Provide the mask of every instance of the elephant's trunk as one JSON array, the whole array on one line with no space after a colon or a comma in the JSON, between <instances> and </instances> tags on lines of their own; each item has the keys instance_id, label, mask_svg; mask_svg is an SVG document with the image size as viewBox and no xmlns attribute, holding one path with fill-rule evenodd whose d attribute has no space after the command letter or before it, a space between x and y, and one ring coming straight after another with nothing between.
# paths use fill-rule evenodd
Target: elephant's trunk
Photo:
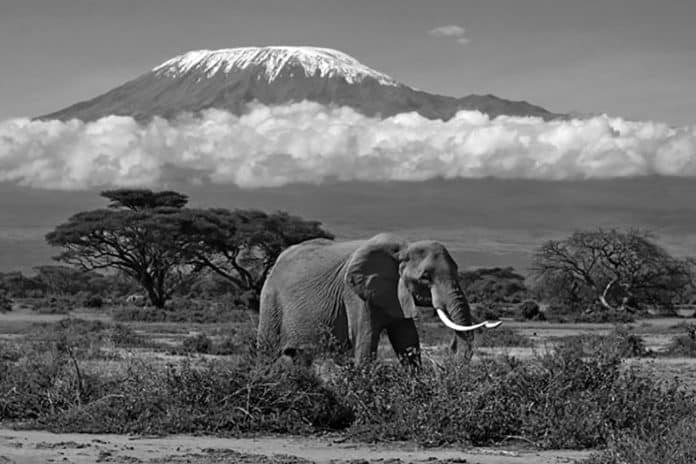
<instances>
[{"instance_id":1,"label":"elephant's trunk","mask_svg":"<svg viewBox=\"0 0 696 464\"><path fill-rule=\"evenodd\" d=\"M458 351L458 345L461 343L464 352L471 354L473 341L473 331L481 327L490 328L498 326L500 322L492 323L487 321L477 324L472 324L472 320L470 308L467 300L459 285L453 282L448 282L434 285L431 290L433 305L438 315L444 324L455 331L455 334L451 346L453 351Z\"/></svg>"}]
</instances>

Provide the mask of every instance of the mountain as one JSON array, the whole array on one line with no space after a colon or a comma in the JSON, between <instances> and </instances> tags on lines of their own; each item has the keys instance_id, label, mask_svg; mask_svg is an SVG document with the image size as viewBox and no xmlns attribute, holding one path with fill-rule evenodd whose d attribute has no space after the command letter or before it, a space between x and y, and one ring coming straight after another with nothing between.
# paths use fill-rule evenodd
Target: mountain
<instances>
[{"instance_id":1,"label":"mountain","mask_svg":"<svg viewBox=\"0 0 696 464\"><path fill-rule=\"evenodd\" d=\"M182 112L196 112L210 108L224 109L240 115L249 102L256 100L265 104L281 104L295 101L308 100L320 103L351 107L365 115L387 117L399 113L415 111L430 119L450 119L458 110L478 110L494 117L499 115L536 116L549 120L563 116L523 101L510 101L491 95L471 95L459 98L432 94L412 88L362 64L347 54L327 48L275 46L192 51L168 60L146 73L97 97L39 117L45 119L69 120L74 118L89 121L110 115L128 115L142 121L158 116L170 119Z\"/></svg>"}]
</instances>

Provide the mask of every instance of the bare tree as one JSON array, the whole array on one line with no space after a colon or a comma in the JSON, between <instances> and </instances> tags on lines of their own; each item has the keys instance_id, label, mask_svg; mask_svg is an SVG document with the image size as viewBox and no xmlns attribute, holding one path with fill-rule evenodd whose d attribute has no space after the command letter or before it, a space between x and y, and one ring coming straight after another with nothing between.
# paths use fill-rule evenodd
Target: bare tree
<instances>
[{"instance_id":1,"label":"bare tree","mask_svg":"<svg viewBox=\"0 0 696 464\"><path fill-rule=\"evenodd\" d=\"M548 299L576 306L598 304L607 309L632 311L643 305L654 305L668 308L679 298L692 289L692 267L688 261L674 258L652 240L652 235L646 231L636 230L623 231L598 229L593 231L577 231L565 240L552 240L543 244L535 253L532 269L536 289Z\"/></svg>"}]
</instances>

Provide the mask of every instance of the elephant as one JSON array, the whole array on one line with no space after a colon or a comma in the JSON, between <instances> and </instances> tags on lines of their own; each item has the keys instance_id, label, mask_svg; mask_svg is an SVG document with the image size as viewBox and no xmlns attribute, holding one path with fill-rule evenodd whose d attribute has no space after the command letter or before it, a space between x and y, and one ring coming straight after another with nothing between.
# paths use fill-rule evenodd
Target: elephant
<instances>
[{"instance_id":1,"label":"elephant","mask_svg":"<svg viewBox=\"0 0 696 464\"><path fill-rule=\"evenodd\" d=\"M280 254L268 274L261 291L257 337L257 348L294 360L305 359L321 342L322 330L327 331L340 348L352 353L356 366L375 360L381 333L385 331L398 358L404 363L420 365L420 341L414 320L418 304L431 306L445 325L454 331L449 348L454 352L470 352L474 329L497 327L501 321L473 324L468 301L458 283L457 265L444 245L436 241L426 240L409 243L391 233L382 233L366 240L340 241L313 239L289 247Z\"/></svg>"}]
</instances>

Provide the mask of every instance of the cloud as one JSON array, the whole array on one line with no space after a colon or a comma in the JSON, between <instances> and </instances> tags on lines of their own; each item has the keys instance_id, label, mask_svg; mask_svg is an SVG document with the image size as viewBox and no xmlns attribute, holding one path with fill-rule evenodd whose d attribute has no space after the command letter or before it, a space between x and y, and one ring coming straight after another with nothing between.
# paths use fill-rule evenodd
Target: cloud
<instances>
[{"instance_id":1,"label":"cloud","mask_svg":"<svg viewBox=\"0 0 696 464\"><path fill-rule=\"evenodd\" d=\"M111 116L89 123L14 119L0 122L0 180L39 188L78 189L113 186L154 186L176 179L237 185L243 187L278 186L294 182L320 182L324 179L384 181L389 180L419 181L438 177L557 179L608 178L659 174L696 177L696 126L674 128L658 122L637 122L603 116L576 120L546 122L538 118L506 117L491 118L478 112L462 111L448 121L430 120L411 112L384 119L366 117L347 107L329 108L311 101L279 106L251 105L247 114L237 116L222 110L207 110L199 116L187 115L172 121L156 118L144 125L128 117Z\"/></svg>"},{"instance_id":2,"label":"cloud","mask_svg":"<svg viewBox=\"0 0 696 464\"><path fill-rule=\"evenodd\" d=\"M442 38L455 39L456 42L462 44L467 44L471 41L466 35L466 31L463 26L455 25L445 25L430 30L428 33L431 37Z\"/></svg>"}]
</instances>

